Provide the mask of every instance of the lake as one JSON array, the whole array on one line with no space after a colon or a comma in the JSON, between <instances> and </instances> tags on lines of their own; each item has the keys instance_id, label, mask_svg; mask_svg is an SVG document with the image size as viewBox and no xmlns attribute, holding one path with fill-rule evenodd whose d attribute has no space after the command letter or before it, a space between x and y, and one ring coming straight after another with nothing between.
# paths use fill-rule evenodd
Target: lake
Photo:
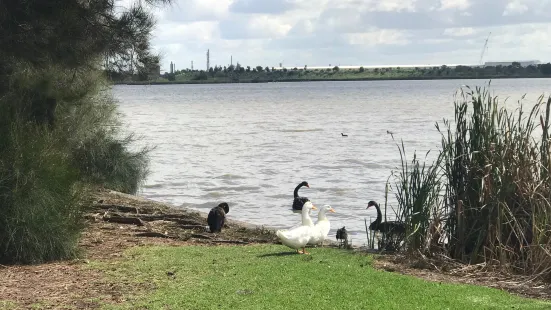
<instances>
[{"instance_id":1,"label":"lake","mask_svg":"<svg viewBox=\"0 0 551 310\"><path fill-rule=\"evenodd\" d=\"M396 143L403 139L409 161L415 149L423 158L429 149L435 156L441 138L434 125L444 118L453 118L454 93L463 85L484 86L487 80L434 80L425 81L300 82L288 83L131 86L119 85L113 87L113 94L118 99L127 129L141 135L143 144L156 147L151 157L151 173L140 195L151 199L206 212L224 200L230 204L229 218L276 228L286 228L300 223L300 215L291 211L294 187L304 180L308 181L311 188L302 188L298 194L308 197L317 207L329 203L337 212L330 214L331 231L328 237L334 240L336 228L346 226L354 245L366 243L364 219L370 222L376 218L375 209L366 210L367 201L374 200L384 205L385 184L391 173L401 163ZM551 79L505 79L492 81L491 92L503 99L509 96L508 105L514 108L525 93L525 104L533 104L541 94L549 95ZM389 206L396 206L393 192L389 194ZM388 217L392 219L393 211L388 208ZM318 213L314 210L312 216L315 222ZM386 131L392 132L396 141Z\"/></svg>"}]
</instances>

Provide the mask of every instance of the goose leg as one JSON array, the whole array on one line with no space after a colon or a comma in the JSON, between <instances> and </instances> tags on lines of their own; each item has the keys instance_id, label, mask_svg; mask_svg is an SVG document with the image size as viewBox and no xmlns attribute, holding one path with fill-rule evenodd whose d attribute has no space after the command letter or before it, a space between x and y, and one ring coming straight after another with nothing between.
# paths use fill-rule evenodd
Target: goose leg
<instances>
[{"instance_id":1,"label":"goose leg","mask_svg":"<svg viewBox=\"0 0 551 310\"><path fill-rule=\"evenodd\" d=\"M302 253L308 255L311 253L306 252L305 248L304 247Z\"/></svg>"}]
</instances>

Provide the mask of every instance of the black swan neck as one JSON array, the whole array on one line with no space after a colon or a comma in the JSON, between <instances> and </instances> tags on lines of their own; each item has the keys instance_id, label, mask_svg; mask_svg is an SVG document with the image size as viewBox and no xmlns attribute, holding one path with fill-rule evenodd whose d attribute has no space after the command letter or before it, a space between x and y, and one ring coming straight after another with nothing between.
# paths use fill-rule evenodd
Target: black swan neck
<instances>
[{"instance_id":1,"label":"black swan neck","mask_svg":"<svg viewBox=\"0 0 551 310\"><path fill-rule=\"evenodd\" d=\"M299 197L298 193L299 189L304 185L302 183L298 185L294 190L294 198L295 198Z\"/></svg>"},{"instance_id":2,"label":"black swan neck","mask_svg":"<svg viewBox=\"0 0 551 310\"><path fill-rule=\"evenodd\" d=\"M375 203L374 205L376 209L377 213L377 217L375 221L376 223L380 224L382 221L382 213L378 204L379 203Z\"/></svg>"}]
</instances>

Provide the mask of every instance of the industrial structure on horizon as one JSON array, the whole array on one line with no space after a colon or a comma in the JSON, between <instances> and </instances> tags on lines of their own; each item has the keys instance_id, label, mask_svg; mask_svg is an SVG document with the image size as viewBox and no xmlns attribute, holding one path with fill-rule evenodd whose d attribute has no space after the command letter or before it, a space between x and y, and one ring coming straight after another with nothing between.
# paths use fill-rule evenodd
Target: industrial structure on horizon
<instances>
[{"instance_id":1,"label":"industrial structure on horizon","mask_svg":"<svg viewBox=\"0 0 551 310\"><path fill-rule=\"evenodd\" d=\"M506 67L511 65L516 62L520 64L521 67L527 67L531 65L536 66L543 63L538 60L525 60L523 61L488 61L481 64L414 64L406 65L402 64L384 65L343 65L315 66L284 66L280 63L278 67L270 67L276 70L291 69L296 67L300 69L306 68L312 70L331 69L337 66L342 70L353 70L362 67L366 69L385 68L423 68L427 69L445 66L453 68L460 66L479 67L498 66L502 66ZM171 61L170 65L170 69L169 73L174 73L176 70L175 64ZM207 68L210 68L210 51L207 51ZM193 71L193 61L191 68ZM233 65L233 58L231 62Z\"/></svg>"},{"instance_id":2,"label":"industrial structure on horizon","mask_svg":"<svg viewBox=\"0 0 551 310\"><path fill-rule=\"evenodd\" d=\"M483 62L484 55L488 49L488 45L491 34L490 32L484 43L478 63L479 64L432 64L396 65L334 65L330 64L327 66L314 66L302 65L284 66L282 62L278 62L279 67L267 66L276 70L280 70L292 68L300 68L318 70L332 69L336 66L340 69L347 70L359 69L361 66L367 69L384 68L426 68L426 69L445 66L453 68L459 66L479 67L498 66L509 66L515 63L519 63L521 67L527 67L531 65L538 65L542 63L538 60L512 61L489 61ZM207 49L206 54L206 72L211 68L210 57L210 49ZM175 65L171 60L169 73L174 73L176 70ZM230 66L233 66L233 55L230 55ZM193 61L191 61L191 70L194 71Z\"/></svg>"},{"instance_id":3,"label":"industrial structure on horizon","mask_svg":"<svg viewBox=\"0 0 551 310\"><path fill-rule=\"evenodd\" d=\"M509 66L515 63L519 63L521 67L527 67L531 65L538 65L542 62L538 60L510 61L490 61L482 62L485 52L488 48L488 42L491 32L485 42L478 64L414 64L406 65L402 64L386 65L336 65L329 64L328 66L312 66L304 65L284 66L283 62L279 62L277 67L267 66L276 70L280 70L292 68L302 68L314 70L320 70L331 69L337 66L343 70L351 70L358 69L362 67L366 69L385 68L426 68L426 69L445 66L453 68L459 66L479 67L498 66ZM210 57L210 49L207 49L206 54L206 72L211 68ZM169 73L175 73L176 69L175 65L171 60ZM230 66L233 65L233 55L230 55ZM191 70L194 71L193 61L191 61Z\"/></svg>"}]
</instances>

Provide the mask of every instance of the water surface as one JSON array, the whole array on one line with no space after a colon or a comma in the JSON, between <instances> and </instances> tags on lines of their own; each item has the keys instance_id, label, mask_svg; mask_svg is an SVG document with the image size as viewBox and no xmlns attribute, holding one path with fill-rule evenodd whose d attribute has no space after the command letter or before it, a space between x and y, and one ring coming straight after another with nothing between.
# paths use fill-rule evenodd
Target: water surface
<instances>
[{"instance_id":1,"label":"water surface","mask_svg":"<svg viewBox=\"0 0 551 310\"><path fill-rule=\"evenodd\" d=\"M365 239L364 219L375 220L375 210L365 210L368 201L373 199L383 204L385 183L400 160L396 143L386 131L391 131L397 140L403 139L409 156L416 150L423 156L429 150L436 151L441 139L433 124L452 117L454 93L462 85L483 86L486 80L449 80L443 81L310 82L290 83L191 85L115 86L112 91L118 99L128 129L143 136L143 143L156 147L151 159L151 174L140 194L148 198L206 212L223 200L231 205L228 217L270 227L283 228L299 224L301 215L290 212L295 186L303 180L308 181L311 188L301 188L300 195L309 197L315 205L331 204L337 212L330 215L332 228L329 237L333 239L336 228L344 226L352 232L353 244L363 244ZM513 106L526 93L526 102L533 103L543 93L549 94L551 79L492 80L492 91L503 98L510 97L508 105ZM389 193L390 205L395 206L394 193ZM390 208L388 214L391 219L393 212Z\"/></svg>"}]
</instances>

